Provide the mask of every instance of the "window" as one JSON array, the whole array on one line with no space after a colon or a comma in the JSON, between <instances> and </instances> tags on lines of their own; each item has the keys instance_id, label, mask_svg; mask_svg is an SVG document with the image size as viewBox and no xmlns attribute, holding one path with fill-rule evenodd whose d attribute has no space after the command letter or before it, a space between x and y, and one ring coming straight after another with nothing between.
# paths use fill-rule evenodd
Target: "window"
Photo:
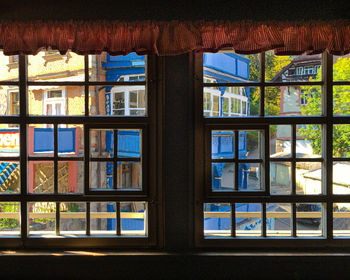
<instances>
[{"instance_id":1,"label":"window","mask_svg":"<svg viewBox=\"0 0 350 280\"><path fill-rule=\"evenodd\" d=\"M69 247L79 243L87 247L125 246L142 247L156 246L157 242L156 218L157 212L153 201L157 200L155 166L156 94L153 93L154 87L148 80L153 78L153 58L132 54L113 57L114 61L139 59L138 67L124 69L115 64L109 66L106 52L98 56L80 56L70 51L68 61L61 59L52 60L44 66L42 58L57 53L40 52L35 56L19 56L19 72L1 72L0 76L15 82L0 84L0 97L1 101L0 121L0 244L13 246L48 247L56 246ZM112 77L116 72L124 78L123 82ZM94 64L90 61L101 61ZM115 112L123 109L122 113Z\"/></svg>"},{"instance_id":2,"label":"window","mask_svg":"<svg viewBox=\"0 0 350 280\"><path fill-rule=\"evenodd\" d=\"M290 78L291 85L275 78L283 68L294 62L295 56L276 57L271 51L257 55L236 55L237 60L249 61L249 74L244 81L235 82L236 74L225 71L227 87L248 89L245 100L231 99L232 112L242 112L228 117L214 118L197 109L197 122L195 139L195 195L198 202L195 208L196 245L200 247L299 247L341 246L348 242L350 226L346 213L350 211L349 186L345 175L350 163L349 156L350 147L347 143L348 133L350 126L350 110L347 105L350 89L348 85L350 77L344 69L350 65L348 57L333 57L325 52L317 63L322 63L322 73L318 71L316 79ZM208 83L196 81L196 105L201 104L203 93L219 85L214 82ZM200 78L205 68L205 73L210 73L210 66L203 67L202 62L203 55L196 54L196 73ZM215 74L219 74L221 65L226 66L229 61L223 61L222 56L215 64ZM315 74L313 65L304 71L302 67L297 67L297 74Z\"/></svg>"}]
</instances>

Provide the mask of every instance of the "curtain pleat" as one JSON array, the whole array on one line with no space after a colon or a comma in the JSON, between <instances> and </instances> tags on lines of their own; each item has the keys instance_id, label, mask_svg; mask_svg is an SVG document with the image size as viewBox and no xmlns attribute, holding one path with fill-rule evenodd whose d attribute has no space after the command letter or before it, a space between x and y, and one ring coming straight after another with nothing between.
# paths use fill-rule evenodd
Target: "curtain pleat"
<instances>
[{"instance_id":1,"label":"curtain pleat","mask_svg":"<svg viewBox=\"0 0 350 280\"><path fill-rule=\"evenodd\" d=\"M55 22L0 22L0 46L6 55L25 54L35 54L44 49L50 48L59 50L63 55L68 49L79 54L98 54L107 50L111 55L123 55L133 52L140 54L175 55L193 51L202 52L215 52L225 49L233 49L236 53L250 54L274 49L276 54L282 54L295 55L303 53L320 53L324 51L337 55L343 55L350 52L350 22L342 20L324 22L320 21L290 22L217 21L170 21L166 22L146 21L125 22L119 21L77 21Z\"/></svg>"}]
</instances>

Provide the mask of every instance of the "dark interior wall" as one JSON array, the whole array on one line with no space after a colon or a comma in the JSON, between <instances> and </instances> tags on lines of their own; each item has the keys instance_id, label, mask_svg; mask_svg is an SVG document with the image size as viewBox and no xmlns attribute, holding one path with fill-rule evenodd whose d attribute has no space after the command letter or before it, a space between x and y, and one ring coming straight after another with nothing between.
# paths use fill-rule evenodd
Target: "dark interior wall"
<instances>
[{"instance_id":1,"label":"dark interior wall","mask_svg":"<svg viewBox=\"0 0 350 280\"><path fill-rule=\"evenodd\" d=\"M103 19L112 20L188 20L198 19L211 20L217 19L236 20L301 20L319 20L350 19L350 1L342 0L279 0L211 0L179 0L175 1L145 0L131 0L127 1L115 0L103 0L97 1L85 0L63 0L59 1L51 0L39 0L33 1L20 0L16 1L1 1L0 18L4 20L67 20L72 19L79 20L99 20Z\"/></svg>"}]
</instances>

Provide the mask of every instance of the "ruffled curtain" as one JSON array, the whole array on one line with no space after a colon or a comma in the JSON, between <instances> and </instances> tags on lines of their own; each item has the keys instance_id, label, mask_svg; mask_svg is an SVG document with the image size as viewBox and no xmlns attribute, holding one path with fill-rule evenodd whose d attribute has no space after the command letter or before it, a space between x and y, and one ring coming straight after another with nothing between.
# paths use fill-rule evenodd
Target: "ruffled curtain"
<instances>
[{"instance_id":1,"label":"ruffled curtain","mask_svg":"<svg viewBox=\"0 0 350 280\"><path fill-rule=\"evenodd\" d=\"M204 52L216 52L222 49L234 49L237 53L248 54L275 49L276 54L296 55L306 52L311 54L325 51L337 55L343 55L350 52L350 21L338 20L340 21L278 22L265 22L241 21L237 22L231 21L176 21L160 22L152 21L132 22L110 21L77 21L55 22L0 22L0 46L6 55L25 54L37 54L41 49L48 48L56 49L63 53L70 49L79 54L98 54L106 50L113 55L127 54L133 52L140 54L175 55L193 51Z\"/></svg>"}]
</instances>

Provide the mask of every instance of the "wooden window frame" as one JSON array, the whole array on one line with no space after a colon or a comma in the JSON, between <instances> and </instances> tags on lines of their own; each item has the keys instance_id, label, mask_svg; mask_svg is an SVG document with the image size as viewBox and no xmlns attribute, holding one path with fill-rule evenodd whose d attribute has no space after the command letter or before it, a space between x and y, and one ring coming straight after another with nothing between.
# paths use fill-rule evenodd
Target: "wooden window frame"
<instances>
[{"instance_id":1,"label":"wooden window frame","mask_svg":"<svg viewBox=\"0 0 350 280\"><path fill-rule=\"evenodd\" d=\"M194 63L195 73L194 79L195 121L195 174L195 183L194 236L195 246L200 248L269 249L293 248L314 249L350 247L350 237L333 237L333 203L350 202L350 195L343 194L337 195L332 194L333 161L350 161L350 158L333 158L332 136L334 124L350 124L350 116L333 116L333 85L350 85L349 81L342 82L333 80L333 56L327 53L322 53L322 81L308 82L265 82L265 53L260 54L260 77L259 82L233 83L221 83L220 86L254 86L260 88L260 113L258 117L253 116L232 118L209 118L203 117L203 88L216 85L212 83L203 83L203 55L197 52ZM256 125L268 125L287 124L293 126L292 143L296 141L296 132L295 128L297 124L320 124L322 128L322 158L317 160L323 162L323 195L296 195L295 179L292 179L292 195L272 195L267 194L250 196L244 193L229 193L225 195L220 192L208 192L206 173L206 160L208 151L204 148L211 142L208 127L213 128L232 127L243 124L244 128ZM243 237L235 237L234 230L231 236L222 238L212 237L204 237L204 220L203 207L204 203L231 203L231 227L234 228L235 223L235 211L233 206L235 202L249 202L262 204L262 237L251 238ZM264 116L265 87L272 86L312 85L320 85L322 89L322 112L320 116L288 116L278 117ZM323 237L296 237L296 205L300 202L318 202L323 204ZM291 237L269 237L266 233L266 206L268 202L275 203L292 203L292 233ZM269 189L269 170L265 179L266 184L265 189ZM269 169L270 157L266 156L266 168ZM295 159L295 145L293 145L292 153ZM269 143L265 143L265 149L269 150Z\"/></svg>"},{"instance_id":2,"label":"wooden window frame","mask_svg":"<svg viewBox=\"0 0 350 280\"><path fill-rule=\"evenodd\" d=\"M161 190L158 186L161 176L157 161L161 156L160 133L158 129L159 109L157 93L159 89L156 84L156 56L147 56L147 80L143 81L129 82L89 81L89 57L84 55L84 70L85 80L80 82L28 81L28 56L19 54L19 77L18 82L6 81L0 83L0 85L19 86L20 112L18 116L0 116L0 123L9 124L19 124L20 130L20 157L1 157L1 161L12 160L20 160L20 176L21 182L19 194L0 194L0 202L20 202L21 237L0 237L0 247L7 248L153 248L158 248L161 243L162 232L159 226L159 218L162 214L158 202ZM140 191L134 191L90 192L89 187L88 169L89 155L89 137L88 132L90 127L99 128L142 128L144 132L143 137L143 154L142 163L145 167L143 171L143 185L148 186ZM56 202L56 235L59 231L60 215L57 206L62 202L86 202L86 235L72 238L64 236L53 236L49 238L43 238L29 236L27 206L28 202L47 201ZM116 202L117 209L120 209L120 202L143 201L147 203L148 228L146 236L137 237L120 235L120 214L117 210L117 233L112 236L91 236L89 228L90 202ZM55 143L53 156L44 159L54 161L54 194L29 194L27 190L28 180L27 176L28 160L27 133L29 124L52 124L54 128ZM89 87L94 86L117 86L119 85L145 85L147 92L147 116L138 117L102 116L89 115ZM84 157L67 159L85 161L84 188L87 192L81 195L71 194L58 194L58 162L68 160L58 155L58 124L82 124L84 128ZM85 116L30 116L27 104L27 91L29 86L84 86L85 94ZM40 158L31 157L30 160L40 160Z\"/></svg>"}]
</instances>

